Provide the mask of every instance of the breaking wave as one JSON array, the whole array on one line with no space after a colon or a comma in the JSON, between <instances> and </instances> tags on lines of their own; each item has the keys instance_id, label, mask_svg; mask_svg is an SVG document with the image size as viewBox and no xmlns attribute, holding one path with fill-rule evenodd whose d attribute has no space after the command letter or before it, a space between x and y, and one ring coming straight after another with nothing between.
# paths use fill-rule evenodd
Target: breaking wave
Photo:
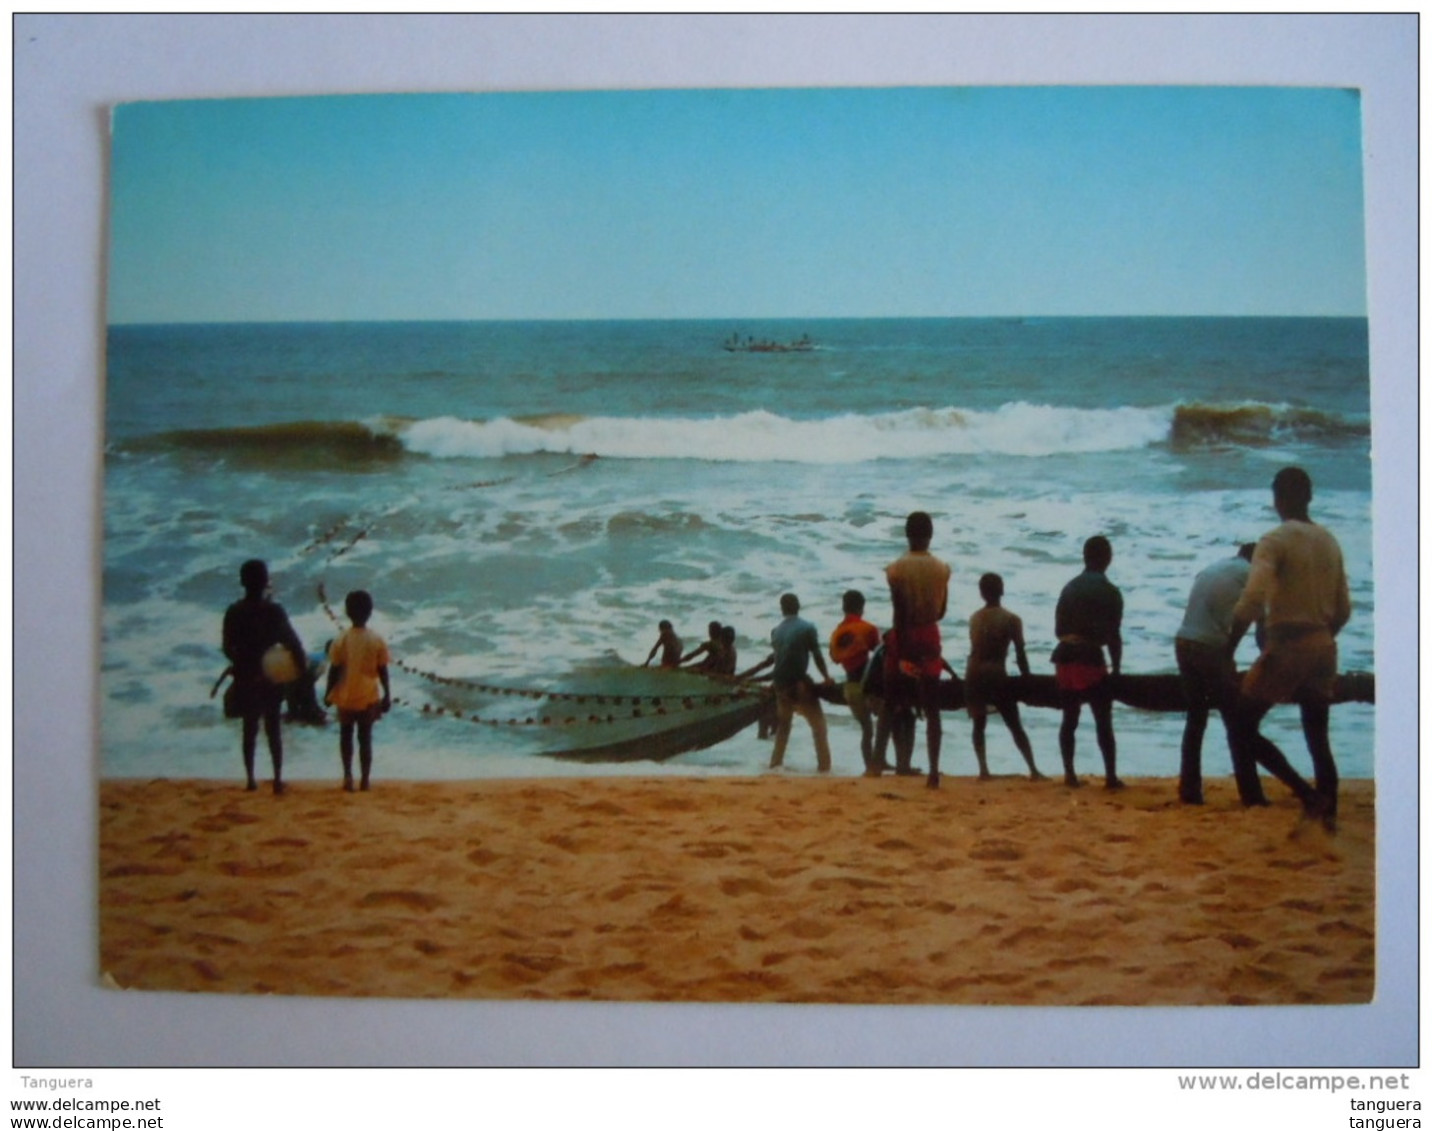
<instances>
[{"instance_id":1,"label":"breaking wave","mask_svg":"<svg viewBox=\"0 0 1432 1131\"><path fill-rule=\"evenodd\" d=\"M1366 436L1369 431L1368 423L1348 420L1333 414L1309 409L1253 403L1234 405L1210 405L1194 403L1175 407L1169 438L1175 448L1217 446L1263 447L1288 442L1307 443L1329 442Z\"/></svg>"},{"instance_id":2,"label":"breaking wave","mask_svg":"<svg viewBox=\"0 0 1432 1131\"><path fill-rule=\"evenodd\" d=\"M1166 445L1179 449L1237 446L1262 447L1283 443L1335 443L1368 435L1368 423L1314 410L1254 403L1235 405L1184 404L1149 408L1082 409L1017 402L988 412L951 408L909 410L884 414L795 419L764 411L715 418L605 417L557 413L482 421L447 417L412 420L388 418L362 422L302 422L242 428L174 431L127 443L121 450L199 452L217 456L280 463L332 462L365 465L413 456L443 459L495 459L544 453L622 459L683 459L722 462L790 462L833 464L987 454L1035 457L1108 452Z\"/></svg>"}]
</instances>

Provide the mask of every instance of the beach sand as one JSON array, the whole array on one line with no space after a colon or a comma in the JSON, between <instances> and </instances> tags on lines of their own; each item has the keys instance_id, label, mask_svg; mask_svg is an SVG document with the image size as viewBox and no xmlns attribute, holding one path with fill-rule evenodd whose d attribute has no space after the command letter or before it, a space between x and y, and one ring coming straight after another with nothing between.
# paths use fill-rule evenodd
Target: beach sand
<instances>
[{"instance_id":1,"label":"beach sand","mask_svg":"<svg viewBox=\"0 0 1432 1131\"><path fill-rule=\"evenodd\" d=\"M824 778L794 773L745 778L645 778L375 783L371 793L344 794L335 783L295 782L281 798L218 780L104 780L100 794L100 972L105 984L130 989L360 996L657 1001L1016 1004L1263 1004L1368 1002L1374 991L1374 784L1346 780L1337 835L1299 819L1299 806L1273 781L1270 809L1242 810L1228 779L1209 780L1205 807L1180 807L1173 780L1133 779L1122 793L1011 778L948 778L937 793L917 779Z\"/></svg>"}]
</instances>

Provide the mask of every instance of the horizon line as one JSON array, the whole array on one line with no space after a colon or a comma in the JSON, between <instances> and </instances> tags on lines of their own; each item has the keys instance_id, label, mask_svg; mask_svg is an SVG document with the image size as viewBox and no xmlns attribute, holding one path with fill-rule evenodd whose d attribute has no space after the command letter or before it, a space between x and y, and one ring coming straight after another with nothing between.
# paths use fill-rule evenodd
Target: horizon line
<instances>
[{"instance_id":1,"label":"horizon line","mask_svg":"<svg viewBox=\"0 0 1432 1131\"><path fill-rule=\"evenodd\" d=\"M1246 319L1293 320L1369 320L1369 313L1280 313L1046 314L910 315L730 315L676 316L526 316L490 317L392 317L168 319L105 321L106 328L150 326L286 325L533 323L640 323L644 322L687 323L778 323L876 321L988 321L1007 322L1186 319L1235 320Z\"/></svg>"}]
</instances>

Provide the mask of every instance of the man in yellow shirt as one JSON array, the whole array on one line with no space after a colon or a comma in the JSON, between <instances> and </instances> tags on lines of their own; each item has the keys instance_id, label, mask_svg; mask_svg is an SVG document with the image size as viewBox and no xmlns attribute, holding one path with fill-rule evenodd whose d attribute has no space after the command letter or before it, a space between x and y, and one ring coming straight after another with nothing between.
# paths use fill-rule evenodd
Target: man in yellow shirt
<instances>
[{"instance_id":1,"label":"man in yellow shirt","mask_svg":"<svg viewBox=\"0 0 1432 1131\"><path fill-rule=\"evenodd\" d=\"M371 595L362 589L347 594L345 607L353 626L344 631L329 648L330 666L338 674L328 693L328 702L338 710L340 726L340 754L346 792L354 791L353 767L354 739L356 730L361 777L360 790L369 790L373 756L372 726L391 706L389 675L390 654L385 641L367 626L374 607Z\"/></svg>"},{"instance_id":2,"label":"man in yellow shirt","mask_svg":"<svg viewBox=\"0 0 1432 1131\"><path fill-rule=\"evenodd\" d=\"M1296 793L1310 815L1320 817L1331 830L1337 813L1338 774L1328 735L1331 696L1338 667L1336 636L1350 617L1350 598L1341 549L1335 537L1308 517L1314 487L1305 470L1290 466L1279 471L1272 484L1274 507L1283 522L1257 542L1249 577L1234 612L1228 646L1230 657L1251 624L1262 616L1267 637L1262 652L1242 680L1230 740L1240 797L1245 805L1267 805L1257 771L1259 763ZM1315 773L1315 787L1308 785L1273 742L1258 732L1262 720L1274 704L1296 702Z\"/></svg>"}]
</instances>

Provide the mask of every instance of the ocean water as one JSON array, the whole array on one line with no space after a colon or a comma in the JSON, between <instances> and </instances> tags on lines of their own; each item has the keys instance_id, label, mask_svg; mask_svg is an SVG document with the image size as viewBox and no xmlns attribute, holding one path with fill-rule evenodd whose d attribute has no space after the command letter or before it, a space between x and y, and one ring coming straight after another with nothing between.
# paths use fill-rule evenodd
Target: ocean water
<instances>
[{"instance_id":1,"label":"ocean water","mask_svg":"<svg viewBox=\"0 0 1432 1131\"><path fill-rule=\"evenodd\" d=\"M843 591L863 589L872 621L889 623L882 567L903 550L903 518L915 508L935 517L934 551L954 567L945 655L962 669L980 573L1002 573L1008 607L1023 616L1033 670L1049 673L1054 605L1090 534L1106 533L1116 550L1109 576L1125 593L1125 671L1174 671L1172 639L1194 573L1276 524L1268 484L1280 465L1300 463L1315 479L1314 513L1343 543L1355 612L1340 641L1342 669L1373 671L1368 333L1363 319L1033 319L111 326L108 337L101 737L105 775L237 777L238 733L208 693L221 671L220 622L244 558L266 559L280 600L312 653L335 635L344 592L361 586L376 597L373 627L391 643L396 708L377 728L376 774L391 777L499 777L582 773L747 774L763 768L770 749L752 727L715 746L660 762L577 764L550 756L698 715L712 687L697 677L639 670L665 617L693 648L712 619L735 625L741 668L765 658L781 592L793 590L824 637L838 622ZM1176 774L1182 717L1117 709L1122 773ZM1352 703L1333 709L1333 746L1346 777L1373 776L1373 708ZM337 776L336 728L287 727L287 773L303 779ZM858 733L845 711L830 710L836 773L859 772ZM1041 769L1059 767L1054 711L1024 711ZM975 770L964 715L946 721L945 770ZM1308 771L1294 708L1280 708L1266 729ZM811 350L743 353L722 348L732 336L790 343L809 334ZM1022 762L1000 725L990 730L991 768L1016 773ZM798 721L787 765L814 772L808 735ZM1205 741L1205 773L1228 771L1218 723ZM1088 724L1080 731L1079 769L1098 774L1100 759Z\"/></svg>"}]
</instances>

